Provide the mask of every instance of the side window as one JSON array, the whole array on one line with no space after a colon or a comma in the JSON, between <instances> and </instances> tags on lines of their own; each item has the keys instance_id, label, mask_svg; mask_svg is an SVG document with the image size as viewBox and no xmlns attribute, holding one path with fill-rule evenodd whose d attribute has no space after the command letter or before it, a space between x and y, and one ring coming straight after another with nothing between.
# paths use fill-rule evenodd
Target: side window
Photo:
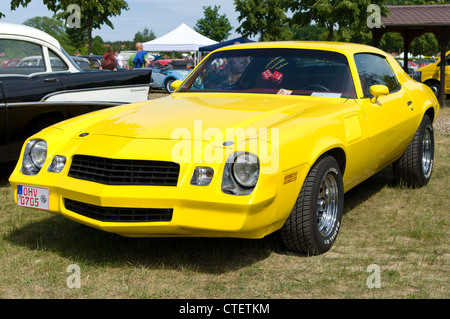
<instances>
[{"instance_id":1,"label":"side window","mask_svg":"<svg viewBox=\"0 0 450 319\"><path fill-rule=\"evenodd\" d=\"M10 40L0 39L0 53L4 54L6 58L5 62L0 67L0 75L5 74L16 74L27 75L39 72L45 72L46 70L41 46L28 42L16 40Z\"/></svg>"},{"instance_id":2,"label":"side window","mask_svg":"<svg viewBox=\"0 0 450 319\"><path fill-rule=\"evenodd\" d=\"M363 54L354 54L355 62L361 82L364 94L364 97L371 97L370 92L370 86L375 85L384 85L388 87L390 93L396 91L400 89L400 85L393 71L388 63L384 57L373 54L361 53Z\"/></svg>"},{"instance_id":3,"label":"side window","mask_svg":"<svg viewBox=\"0 0 450 319\"><path fill-rule=\"evenodd\" d=\"M68 66L67 65L60 57L51 50L49 48L48 53L49 51L50 62L52 69L52 71L63 71L68 70Z\"/></svg>"}]
</instances>

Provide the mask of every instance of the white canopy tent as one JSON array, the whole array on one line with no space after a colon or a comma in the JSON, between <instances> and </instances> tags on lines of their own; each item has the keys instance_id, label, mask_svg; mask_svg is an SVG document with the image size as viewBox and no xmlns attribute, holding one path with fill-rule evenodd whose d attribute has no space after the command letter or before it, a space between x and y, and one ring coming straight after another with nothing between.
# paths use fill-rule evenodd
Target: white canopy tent
<instances>
[{"instance_id":1,"label":"white canopy tent","mask_svg":"<svg viewBox=\"0 0 450 319\"><path fill-rule=\"evenodd\" d=\"M156 52L185 52L198 51L199 47L219 43L200 34L185 24L183 22L179 27L168 33L154 40L143 43L143 47L145 51Z\"/></svg>"}]
</instances>

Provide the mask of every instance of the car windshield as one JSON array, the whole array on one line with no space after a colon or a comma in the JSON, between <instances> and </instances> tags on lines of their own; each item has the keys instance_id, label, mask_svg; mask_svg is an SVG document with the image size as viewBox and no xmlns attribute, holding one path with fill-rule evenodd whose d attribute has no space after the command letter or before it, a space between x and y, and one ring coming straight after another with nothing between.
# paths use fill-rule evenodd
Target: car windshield
<instances>
[{"instance_id":1,"label":"car windshield","mask_svg":"<svg viewBox=\"0 0 450 319\"><path fill-rule=\"evenodd\" d=\"M319 50L295 49L240 49L238 50L221 51L212 54L190 75L178 92L219 92L275 94L288 95L302 95L344 98L356 98L355 90L347 59L344 55L334 52Z\"/></svg>"}]
</instances>

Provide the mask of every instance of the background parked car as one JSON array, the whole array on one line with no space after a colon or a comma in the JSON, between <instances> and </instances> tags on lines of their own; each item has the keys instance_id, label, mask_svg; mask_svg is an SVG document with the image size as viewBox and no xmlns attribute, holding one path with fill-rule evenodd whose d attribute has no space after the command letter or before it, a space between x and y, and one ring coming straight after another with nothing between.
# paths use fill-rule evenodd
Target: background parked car
<instances>
[{"instance_id":1,"label":"background parked car","mask_svg":"<svg viewBox=\"0 0 450 319\"><path fill-rule=\"evenodd\" d=\"M410 61L408 61L408 74L410 74L410 75L414 73L418 68L418 67L414 62ZM400 59L397 59L397 61L403 68L404 64L404 61Z\"/></svg>"},{"instance_id":2,"label":"background parked car","mask_svg":"<svg viewBox=\"0 0 450 319\"><path fill-rule=\"evenodd\" d=\"M414 73L413 78L418 81L427 84L433 91L438 97L442 86L440 82L440 63L441 59L438 59L437 61L419 69ZM446 61L445 72L445 94L450 98L450 50L446 54L446 58L445 63Z\"/></svg>"},{"instance_id":3,"label":"background parked car","mask_svg":"<svg viewBox=\"0 0 450 319\"><path fill-rule=\"evenodd\" d=\"M1 67L0 65L0 68L7 68L14 67L22 60L20 59L9 59L11 60L6 60L2 65Z\"/></svg>"},{"instance_id":4,"label":"background parked car","mask_svg":"<svg viewBox=\"0 0 450 319\"><path fill-rule=\"evenodd\" d=\"M81 69L85 70L85 71L90 69L90 64L88 59L78 56L73 56L72 59Z\"/></svg>"},{"instance_id":5,"label":"background parked car","mask_svg":"<svg viewBox=\"0 0 450 319\"><path fill-rule=\"evenodd\" d=\"M92 67L96 69L99 69L103 60L103 55L93 55L92 58ZM83 55L79 57L86 58L89 62L90 58L89 55Z\"/></svg>"},{"instance_id":6,"label":"background parked car","mask_svg":"<svg viewBox=\"0 0 450 319\"><path fill-rule=\"evenodd\" d=\"M430 58L427 58L423 59L416 59L413 61L418 67L419 68L423 67L436 62L437 60L438 59Z\"/></svg>"},{"instance_id":7,"label":"background parked car","mask_svg":"<svg viewBox=\"0 0 450 319\"><path fill-rule=\"evenodd\" d=\"M56 39L41 31L27 26L0 22L0 52L4 53L3 60L7 61L3 68L0 68L0 162L4 162L17 159L23 142L27 137L44 128L59 121L91 111L127 103L147 100L150 85L151 69L128 71L124 70L112 72L100 71L84 72L63 49Z\"/></svg>"},{"instance_id":8,"label":"background parked car","mask_svg":"<svg viewBox=\"0 0 450 319\"><path fill-rule=\"evenodd\" d=\"M163 89L172 94L173 90L170 86L174 80L183 80L188 75L191 70L191 65L189 61L185 60L157 60L152 63L153 70L152 75L152 88Z\"/></svg>"}]
</instances>

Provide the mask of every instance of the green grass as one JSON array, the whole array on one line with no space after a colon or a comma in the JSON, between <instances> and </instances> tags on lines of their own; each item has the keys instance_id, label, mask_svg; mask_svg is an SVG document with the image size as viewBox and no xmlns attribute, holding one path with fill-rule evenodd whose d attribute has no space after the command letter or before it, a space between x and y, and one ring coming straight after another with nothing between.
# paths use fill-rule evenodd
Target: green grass
<instances>
[{"instance_id":1,"label":"green grass","mask_svg":"<svg viewBox=\"0 0 450 319\"><path fill-rule=\"evenodd\" d=\"M336 244L328 253L319 256L307 257L286 251L276 234L260 240L189 238L126 238L89 228L49 213L16 207L13 201L12 190L7 181L12 165L1 165L0 182L0 298L245 298L449 298L449 246L448 242L449 172L449 149L450 135L437 132L435 167L431 181L425 188L415 189L393 185L393 176L389 167L346 194L345 209L341 231ZM81 288L68 289L66 281L69 275L66 270L70 264L77 264L81 270ZM370 273L366 270L371 263L380 266L381 287L369 289L365 283ZM450 108L441 109L440 117L450 117Z\"/></svg>"}]
</instances>

